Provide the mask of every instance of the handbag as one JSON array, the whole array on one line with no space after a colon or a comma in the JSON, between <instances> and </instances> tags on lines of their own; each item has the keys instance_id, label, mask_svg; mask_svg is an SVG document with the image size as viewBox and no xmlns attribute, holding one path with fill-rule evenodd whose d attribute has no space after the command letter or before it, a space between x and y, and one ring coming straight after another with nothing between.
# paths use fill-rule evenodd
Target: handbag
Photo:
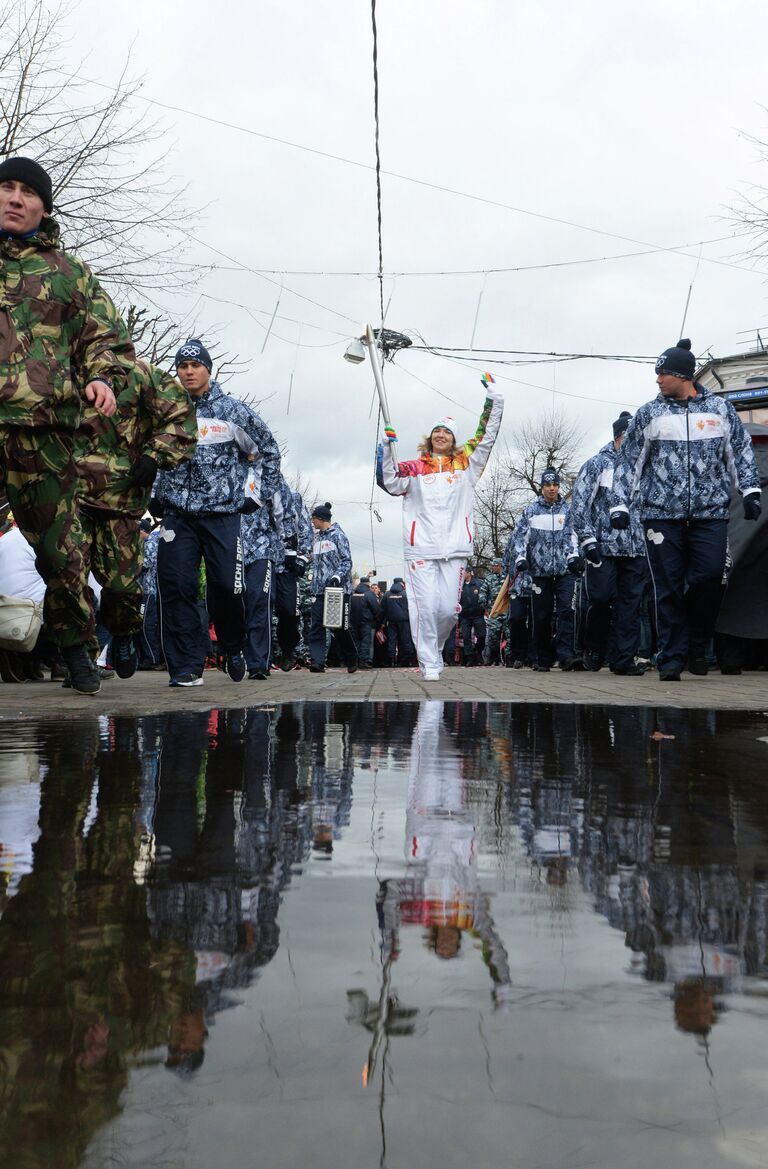
<instances>
[{"instance_id":1,"label":"handbag","mask_svg":"<svg viewBox=\"0 0 768 1169\"><path fill-rule=\"evenodd\" d=\"M19 652L29 652L35 647L43 622L43 606L31 599L4 595L0 594L0 649Z\"/></svg>"}]
</instances>

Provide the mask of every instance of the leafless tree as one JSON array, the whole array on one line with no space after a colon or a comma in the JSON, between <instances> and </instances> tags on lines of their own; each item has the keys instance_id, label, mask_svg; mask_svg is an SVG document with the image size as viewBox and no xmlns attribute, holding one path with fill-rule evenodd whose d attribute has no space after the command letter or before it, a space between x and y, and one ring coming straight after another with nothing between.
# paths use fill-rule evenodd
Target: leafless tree
<instances>
[{"instance_id":1,"label":"leafless tree","mask_svg":"<svg viewBox=\"0 0 768 1169\"><path fill-rule=\"evenodd\" d=\"M584 434L577 422L570 418L560 409L553 409L519 426L507 449L497 451L481 480L476 498L475 560L481 570L502 556L517 517L540 489L541 474L545 468L551 466L557 469L561 478L561 493L566 499L570 494L581 463L580 449Z\"/></svg>"},{"instance_id":2,"label":"leafless tree","mask_svg":"<svg viewBox=\"0 0 768 1169\"><path fill-rule=\"evenodd\" d=\"M115 289L146 294L183 286L200 269L186 258L189 231L196 215L185 203L185 187L167 173L169 149L166 129L136 103L143 80L130 74L130 59L110 86L88 80L85 62L72 55L65 27L75 8L65 2L49 5L43 0L7 0L0 8L0 158L22 154L40 160L53 179L55 217L61 226L64 246L85 258L99 276Z\"/></svg>"}]
</instances>

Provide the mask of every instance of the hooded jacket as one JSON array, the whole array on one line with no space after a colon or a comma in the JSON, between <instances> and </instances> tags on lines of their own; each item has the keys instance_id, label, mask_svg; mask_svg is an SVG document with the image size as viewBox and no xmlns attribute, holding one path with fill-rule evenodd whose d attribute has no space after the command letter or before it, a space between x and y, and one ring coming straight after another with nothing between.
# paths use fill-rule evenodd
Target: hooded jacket
<instances>
[{"instance_id":1,"label":"hooded jacket","mask_svg":"<svg viewBox=\"0 0 768 1169\"><path fill-rule=\"evenodd\" d=\"M522 559L529 561L531 577L543 576L554 577L563 575L567 570L569 562L578 556L578 545L571 525L570 506L559 497L552 503L548 503L540 496L525 508L515 527L513 542L516 562Z\"/></svg>"},{"instance_id":2,"label":"hooded jacket","mask_svg":"<svg viewBox=\"0 0 768 1169\"><path fill-rule=\"evenodd\" d=\"M641 519L687 520L692 519L728 519L732 482L743 495L760 492L760 483L750 439L732 405L709 391L699 383L695 383L696 397L679 402L660 395L638 409L628 426L614 477L611 512L627 511L631 505L637 508Z\"/></svg>"},{"instance_id":3,"label":"hooded jacket","mask_svg":"<svg viewBox=\"0 0 768 1169\"><path fill-rule=\"evenodd\" d=\"M351 592L351 581L352 561L349 543L345 534L335 521L326 531L315 531L313 550L311 595L314 599L321 595L333 576L338 576L341 582L341 586L347 593Z\"/></svg>"},{"instance_id":4,"label":"hooded jacket","mask_svg":"<svg viewBox=\"0 0 768 1169\"><path fill-rule=\"evenodd\" d=\"M378 447L377 478L378 485L389 494L403 496L403 539L405 560L467 558L472 554L474 534L474 490L487 462L499 431L503 410L503 396L490 385L475 435L460 447L454 457L443 457L427 454L415 460L397 463L393 444L388 441Z\"/></svg>"},{"instance_id":5,"label":"hooded jacket","mask_svg":"<svg viewBox=\"0 0 768 1169\"><path fill-rule=\"evenodd\" d=\"M574 485L571 506L572 524L581 549L596 541L601 554L607 557L632 557L645 554L644 538L637 511L633 508L630 514L630 529L617 531L612 528L610 522L610 508L613 498L613 484L620 453L611 441L582 465Z\"/></svg>"},{"instance_id":6,"label":"hooded jacket","mask_svg":"<svg viewBox=\"0 0 768 1169\"><path fill-rule=\"evenodd\" d=\"M58 223L46 216L35 234L25 239L0 234L0 426L49 427L74 431L79 423L81 404L80 388L97 379L105 379L117 393L123 372L118 356L131 363L136 355L113 303L85 263L61 249Z\"/></svg>"},{"instance_id":7,"label":"hooded jacket","mask_svg":"<svg viewBox=\"0 0 768 1169\"><path fill-rule=\"evenodd\" d=\"M256 505L268 503L279 489L280 469L280 452L271 431L259 416L241 401L224 393L217 381L211 381L206 393L192 399L197 421L197 446L194 457L174 470L163 471L158 475L153 495L167 512L182 514L237 513L244 509L246 481L251 470L251 494ZM256 456L252 463L248 459L249 454Z\"/></svg>"},{"instance_id":8,"label":"hooded jacket","mask_svg":"<svg viewBox=\"0 0 768 1169\"><path fill-rule=\"evenodd\" d=\"M118 411L108 419L88 403L84 405L81 422L76 434L74 451L80 482L80 501L89 508L138 517L146 510L152 488L135 486L131 478L134 467L142 455L152 457L160 468L171 469L194 455L197 433L194 408L187 392L175 379L157 367L138 360L131 366L125 366L123 386L116 395Z\"/></svg>"}]
</instances>

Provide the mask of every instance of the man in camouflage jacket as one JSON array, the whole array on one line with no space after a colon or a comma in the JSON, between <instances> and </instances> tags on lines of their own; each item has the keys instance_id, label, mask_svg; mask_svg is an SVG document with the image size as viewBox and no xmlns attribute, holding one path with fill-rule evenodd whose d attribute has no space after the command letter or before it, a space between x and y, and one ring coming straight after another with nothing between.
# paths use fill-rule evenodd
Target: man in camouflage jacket
<instances>
[{"instance_id":1,"label":"man in camouflage jacket","mask_svg":"<svg viewBox=\"0 0 768 1169\"><path fill-rule=\"evenodd\" d=\"M117 397L118 413L109 420L87 404L75 440L75 455L80 483L80 514L84 535L83 553L86 571L91 571L101 586L99 622L112 634L111 660L119 677L130 677L137 667L137 651L134 638L141 632L143 591L140 580L143 552L139 521L146 510L157 469L170 470L194 455L198 429L190 395L174 378L157 367L138 360L126 368L124 384Z\"/></svg>"},{"instance_id":2,"label":"man in camouflage jacket","mask_svg":"<svg viewBox=\"0 0 768 1169\"><path fill-rule=\"evenodd\" d=\"M51 218L53 203L51 178L39 164L26 158L6 158L0 165L0 464L0 475L21 531L35 549L37 568L46 583L45 622L60 645L77 690L92 694L100 688L98 673L83 644L93 635L94 625L81 552L82 535L76 502L77 476L73 455L73 435L78 424L83 397L107 418L116 411L112 382L119 386L123 373L119 358L131 362L135 354L115 308L85 264L60 248L58 224Z\"/></svg>"}]
</instances>

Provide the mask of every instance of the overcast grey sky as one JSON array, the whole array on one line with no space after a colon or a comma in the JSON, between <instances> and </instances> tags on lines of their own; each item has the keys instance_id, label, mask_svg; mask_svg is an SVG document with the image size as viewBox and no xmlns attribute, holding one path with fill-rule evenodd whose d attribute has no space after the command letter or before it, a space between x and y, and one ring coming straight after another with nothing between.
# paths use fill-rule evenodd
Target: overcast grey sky
<instances>
[{"instance_id":1,"label":"overcast grey sky","mask_svg":"<svg viewBox=\"0 0 768 1169\"><path fill-rule=\"evenodd\" d=\"M475 271L470 275L386 277L389 327L417 331L432 344L468 347L485 269L600 259L655 246L670 248L730 234L727 210L741 188L768 183L768 166L744 134L768 138L765 48L768 20L764 3L746 0L735 6L679 0L617 5L606 0L569 3L433 0L380 0L378 7L382 168L596 230L589 231L385 176L383 180L383 263L387 272ZM229 384L230 391L267 400L262 412L288 450L286 471L303 473L349 534L357 568L372 567L369 512L375 432L370 369L341 360L348 340L366 320L378 321L378 283L370 276L288 275L293 272L374 272L378 263L374 173L182 114L159 110L176 144L171 168L189 181L189 200L206 207L191 254L202 263L220 265L200 280L192 299L202 326L218 324L222 345L250 361L249 372ZM87 75L109 81L130 44L150 98L370 165L374 159L370 4L365 0L271 2L147 0L116 6L84 0L71 19L74 48L88 54ZM693 245L685 256L664 251L622 259L487 276L475 344L500 348L653 355L676 341L700 249ZM637 406L655 394L652 367L591 361L492 369L507 397L502 437L511 442L516 424L560 403L583 426L585 458L606 441L618 409ZM728 240L703 247L685 329L697 352L739 352L741 332L766 321L764 275L711 261L739 262L743 243ZM483 399L480 374L430 354L410 352L386 371L390 402L405 458L439 414L454 413L464 438L473 431ZM376 489L376 568L389 579L401 569L399 505ZM278 322L262 356L264 334L282 280L237 267L285 272Z\"/></svg>"}]
</instances>

